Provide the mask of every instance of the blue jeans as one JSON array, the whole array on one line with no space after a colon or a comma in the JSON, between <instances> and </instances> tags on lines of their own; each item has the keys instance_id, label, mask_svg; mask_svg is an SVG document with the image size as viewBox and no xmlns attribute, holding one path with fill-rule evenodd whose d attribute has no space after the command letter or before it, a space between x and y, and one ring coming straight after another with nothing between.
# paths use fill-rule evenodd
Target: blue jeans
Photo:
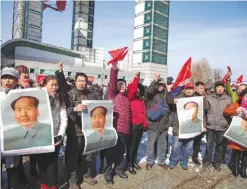
<instances>
[{"instance_id":1,"label":"blue jeans","mask_svg":"<svg viewBox=\"0 0 247 189\"><path fill-rule=\"evenodd\" d=\"M157 148L158 164L164 164L166 160L167 156L166 154L167 144L167 137L168 133L167 131L163 132L156 131L148 129L148 137L147 154L147 163L150 164L154 164L156 159L155 153L156 151L155 146L156 148L156 141L157 143Z\"/></svg>"},{"instance_id":2,"label":"blue jeans","mask_svg":"<svg viewBox=\"0 0 247 189\"><path fill-rule=\"evenodd\" d=\"M176 163L180 162L178 161L184 162L188 161L189 157L192 156L193 152L193 139L195 138L185 139L178 139L178 136L173 136L173 141L171 153L170 157L170 161Z\"/></svg>"}]
</instances>

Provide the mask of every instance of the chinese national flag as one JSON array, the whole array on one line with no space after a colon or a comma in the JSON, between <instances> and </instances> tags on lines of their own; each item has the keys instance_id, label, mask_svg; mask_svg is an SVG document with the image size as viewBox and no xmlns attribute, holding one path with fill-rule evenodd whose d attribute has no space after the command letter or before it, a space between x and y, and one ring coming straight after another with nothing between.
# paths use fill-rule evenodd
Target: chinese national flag
<instances>
[{"instance_id":1,"label":"chinese national flag","mask_svg":"<svg viewBox=\"0 0 247 189\"><path fill-rule=\"evenodd\" d=\"M231 88L232 86L232 88L236 88L237 85L243 82L243 75L242 75L234 82L236 83L232 84Z\"/></svg>"},{"instance_id":2,"label":"chinese national flag","mask_svg":"<svg viewBox=\"0 0 247 189\"><path fill-rule=\"evenodd\" d=\"M124 48L113 50L108 52L112 57L112 61L111 59L108 63L108 65L114 63L118 61L122 61L124 59L128 52L128 47L124 47Z\"/></svg>"},{"instance_id":3,"label":"chinese national flag","mask_svg":"<svg viewBox=\"0 0 247 189\"><path fill-rule=\"evenodd\" d=\"M174 84L173 89L177 88L180 84L184 82L188 79L191 78L192 74L191 69L191 60L192 62L191 56L185 63L180 71Z\"/></svg>"}]
</instances>

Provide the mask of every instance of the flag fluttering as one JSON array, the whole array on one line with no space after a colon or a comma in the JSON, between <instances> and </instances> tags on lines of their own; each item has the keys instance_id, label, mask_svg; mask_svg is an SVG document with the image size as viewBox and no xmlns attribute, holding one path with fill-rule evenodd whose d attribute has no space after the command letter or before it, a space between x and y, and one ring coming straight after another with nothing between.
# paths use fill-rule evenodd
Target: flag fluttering
<instances>
[{"instance_id":1,"label":"flag fluttering","mask_svg":"<svg viewBox=\"0 0 247 189\"><path fill-rule=\"evenodd\" d=\"M236 88L238 85L239 84L243 83L243 77L245 76L242 75L235 81L236 82L231 85L232 88Z\"/></svg>"},{"instance_id":2,"label":"flag fluttering","mask_svg":"<svg viewBox=\"0 0 247 189\"><path fill-rule=\"evenodd\" d=\"M109 64L107 65L112 64L118 61L122 61L124 59L128 52L128 47L122 47L124 48L114 50L107 52L112 56L112 60L111 60L107 63Z\"/></svg>"}]
</instances>

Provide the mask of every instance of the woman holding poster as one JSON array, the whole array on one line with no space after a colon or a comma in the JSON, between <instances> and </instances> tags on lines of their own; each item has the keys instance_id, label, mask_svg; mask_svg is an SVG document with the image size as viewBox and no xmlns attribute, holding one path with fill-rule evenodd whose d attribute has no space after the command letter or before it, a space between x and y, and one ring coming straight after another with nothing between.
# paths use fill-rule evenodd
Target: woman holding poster
<instances>
[{"instance_id":1,"label":"woman holding poster","mask_svg":"<svg viewBox=\"0 0 247 189\"><path fill-rule=\"evenodd\" d=\"M229 116L233 116L237 115L241 117L242 117L241 126L242 127L237 129L242 133L244 133L237 136L236 135L236 140L240 140L242 138L247 134L247 116L246 111L247 113L247 90L244 90L240 96L241 96L239 100L231 105L231 106L225 109L224 114L224 115ZM234 154L232 156L233 165L232 170L233 175L237 177L239 174L239 167L240 161L242 162L241 167L241 171L240 175L241 175L245 178L247 178L246 170L247 166L247 148L236 143L231 140L229 140L228 146L232 149ZM242 152L242 160L240 157ZM237 131L234 132L237 133Z\"/></svg>"},{"instance_id":2,"label":"woman holding poster","mask_svg":"<svg viewBox=\"0 0 247 189\"><path fill-rule=\"evenodd\" d=\"M57 179L58 173L58 157L61 143L66 131L67 127L68 118L67 117L67 113L63 96L57 92L58 90L58 84L57 80L55 76L47 76L44 81L44 86L46 87L49 97L52 114L53 120L54 138L55 152L50 153L46 153L37 155L38 157L40 175L41 185L41 189L55 189L57 188L57 184L58 178Z\"/></svg>"}]
</instances>

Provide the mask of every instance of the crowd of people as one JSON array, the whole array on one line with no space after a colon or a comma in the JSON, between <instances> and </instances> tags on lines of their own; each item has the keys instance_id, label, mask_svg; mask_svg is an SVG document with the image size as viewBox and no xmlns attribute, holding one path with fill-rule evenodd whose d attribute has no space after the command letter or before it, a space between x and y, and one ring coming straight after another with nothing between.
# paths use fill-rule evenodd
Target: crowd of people
<instances>
[{"instance_id":1,"label":"crowd of people","mask_svg":"<svg viewBox=\"0 0 247 189\"><path fill-rule=\"evenodd\" d=\"M48 93L53 117L54 133L55 139L66 136L65 162L69 185L69 189L79 189L82 182L97 186L98 181L92 176L92 170L96 163L93 159L93 154L82 155L85 145L85 139L82 131L81 112L88 108L80 101L85 100L112 100L114 105L113 125L118 135L116 146L97 152L101 160L101 168L106 184L113 185L115 175L123 179L129 179L125 171L136 175L141 168L137 161L137 154L143 132L147 132L148 139L146 157L146 170L152 170L157 158L157 164L164 169L173 169L179 162L183 170L188 170L188 160L191 156L195 165L202 165L198 158L201 141L205 134L207 139L206 152L202 164L203 168L208 168L213 165L217 171L221 171L221 165L224 161L226 148L228 145L232 150L231 160L229 166L234 176L240 175L246 179L247 153L246 148L224 138L224 134L231 122L232 117L247 108L247 85L243 83L237 86L235 92L231 87L231 74L229 70L227 82L218 81L211 87L206 87L202 81L187 83L181 91L176 96L172 93L170 83L166 83L165 79L160 77L158 72L149 87L144 87L140 82L141 73L136 73L132 82L128 86L124 79L118 79L118 63L113 63L110 73L110 80L108 86L92 85L85 73L77 73L74 80L70 78L65 78L63 71L63 63L58 63L58 69L53 76L48 76L40 83L33 82L29 77L29 69L22 65L15 68L4 68L1 73L1 84L0 91L7 93L11 90L35 87L45 87ZM176 104L179 98L199 97L203 96L204 111L203 116L203 133L196 137L185 139L179 139L179 124ZM55 152L30 155L30 175L40 178L40 189L56 189L58 184L58 161L59 149L63 144L61 140L55 140ZM23 156L2 157L2 165L7 169L7 188L11 188L13 178L18 177L20 182L25 186L30 182L24 171ZM173 139L168 166L166 162L168 149L168 130L171 126L173 130ZM166 106L166 113L161 115L152 114L151 108ZM212 156L215 143L215 157Z\"/></svg>"}]
</instances>

